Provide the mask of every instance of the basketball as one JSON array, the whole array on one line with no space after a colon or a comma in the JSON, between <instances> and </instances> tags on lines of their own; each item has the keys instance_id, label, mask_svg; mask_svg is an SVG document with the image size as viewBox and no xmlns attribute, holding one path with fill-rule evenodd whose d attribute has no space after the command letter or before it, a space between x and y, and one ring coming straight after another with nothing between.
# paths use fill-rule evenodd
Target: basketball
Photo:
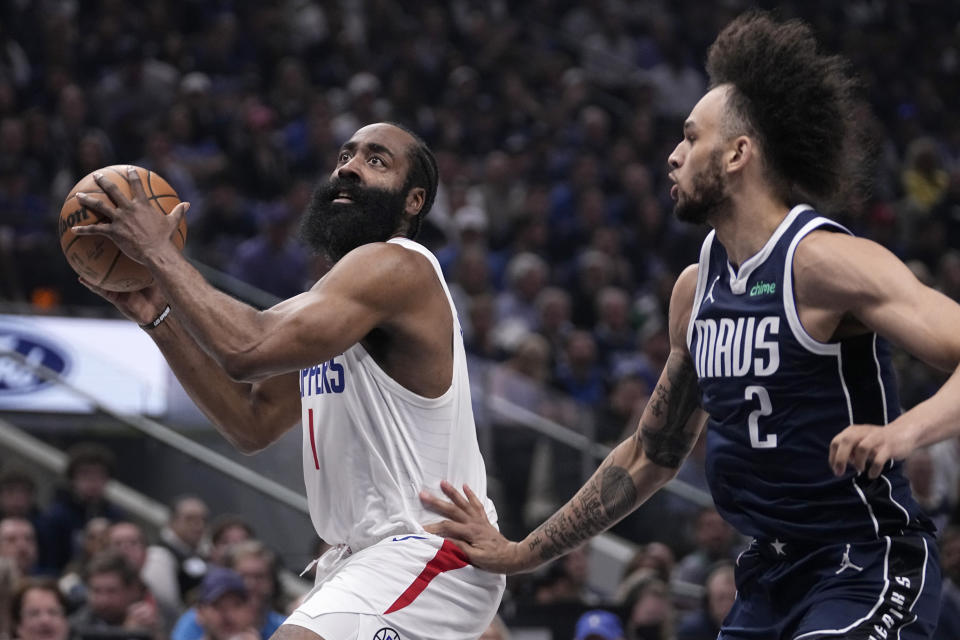
<instances>
[{"instance_id":1,"label":"basketball","mask_svg":"<svg viewBox=\"0 0 960 640\"><path fill-rule=\"evenodd\" d=\"M109 238L101 235L79 236L72 232L72 227L92 224L108 220L99 214L82 206L75 196L79 192L110 203L109 197L95 181L93 175L98 172L115 184L125 196L131 197L131 189L126 177L129 165L112 165L90 173L79 181L70 191L61 209L58 225L58 232L61 248L71 267L87 281L106 290L124 292L139 290L151 284L154 279L147 269L127 256ZM180 202L177 193L162 177L141 167L136 167L145 192L151 203L160 214L168 215ZM182 250L186 236L186 222L183 218L173 238L175 245Z\"/></svg>"}]
</instances>

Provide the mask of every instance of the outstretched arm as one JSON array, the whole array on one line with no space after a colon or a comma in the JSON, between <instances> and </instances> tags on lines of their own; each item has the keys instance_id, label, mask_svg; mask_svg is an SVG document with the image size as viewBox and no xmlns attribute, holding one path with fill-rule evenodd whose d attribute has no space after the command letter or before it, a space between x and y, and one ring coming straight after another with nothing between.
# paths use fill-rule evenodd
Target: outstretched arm
<instances>
[{"instance_id":1,"label":"outstretched arm","mask_svg":"<svg viewBox=\"0 0 960 640\"><path fill-rule=\"evenodd\" d=\"M128 175L132 196L127 199L109 179L97 178L98 185L108 194L114 205L78 194L80 202L111 221L74 228L77 235L102 234L112 239L127 255L148 267L183 327L228 375L236 380L255 381L307 367L340 354L378 326L390 324L400 312L416 309L417 295L427 264L402 248L382 243L365 245L347 255L311 290L261 312L213 288L189 263L169 240L185 211L181 204L168 216L157 215L146 198L137 172Z\"/></svg>"},{"instance_id":2,"label":"outstretched arm","mask_svg":"<svg viewBox=\"0 0 960 640\"><path fill-rule=\"evenodd\" d=\"M643 412L636 434L618 445L606 458L595 473L568 503L519 543L507 541L487 522L479 503L466 487L467 498L462 497L448 484L443 485L444 492L453 502L447 503L425 493L420 495L425 505L449 519L426 529L453 539L464 549L473 564L490 571L512 573L530 570L573 549L588 539L605 530L627 515L676 475L680 465L693 446L705 422L706 414L701 410L698 381L685 340L696 281L696 267L689 267L678 279L671 299L670 318L671 352L652 397Z\"/></svg>"},{"instance_id":3,"label":"outstretched arm","mask_svg":"<svg viewBox=\"0 0 960 640\"><path fill-rule=\"evenodd\" d=\"M809 309L846 314L930 365L953 373L938 392L885 426L871 425L851 425L833 439L830 450L830 464L837 475L844 473L848 464L875 479L888 462L905 458L914 449L960 434L960 311L960 305L946 296L920 283L908 268L890 252L874 242L837 233L814 232L799 245L794 263L798 300Z\"/></svg>"},{"instance_id":4,"label":"outstretched arm","mask_svg":"<svg viewBox=\"0 0 960 640\"><path fill-rule=\"evenodd\" d=\"M243 453L253 453L266 447L300 421L299 382L296 373L273 377L252 384L233 381L224 371L197 343L181 324L177 312L172 312L156 327L147 331L166 359L173 372L194 402L227 440ZM116 306L125 316L141 325L145 325L156 317L166 305L166 300L154 285L139 291L124 293L107 291L81 279L84 285Z\"/></svg>"}]
</instances>

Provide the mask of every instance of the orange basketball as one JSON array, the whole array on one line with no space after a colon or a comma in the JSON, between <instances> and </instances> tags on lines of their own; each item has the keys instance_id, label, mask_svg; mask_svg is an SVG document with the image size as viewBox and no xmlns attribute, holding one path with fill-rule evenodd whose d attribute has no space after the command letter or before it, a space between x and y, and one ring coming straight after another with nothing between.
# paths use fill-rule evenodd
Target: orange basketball
<instances>
[{"instance_id":1,"label":"orange basketball","mask_svg":"<svg viewBox=\"0 0 960 640\"><path fill-rule=\"evenodd\" d=\"M61 209L58 227L61 248L72 268L87 281L104 289L121 292L139 290L151 284L154 278L145 267L126 256L110 239L103 235L79 236L72 232L72 227L91 224L107 220L97 213L80 205L75 195L80 192L111 204L109 197L92 178L94 173L101 173L119 187L120 191L129 198L132 194L126 177L129 165L112 165L90 173L78 182L70 191ZM159 175L140 167L136 167L147 196L159 213L167 215L180 203L180 199L172 187ZM182 251L186 236L186 222L184 217L173 237L174 244Z\"/></svg>"}]
</instances>

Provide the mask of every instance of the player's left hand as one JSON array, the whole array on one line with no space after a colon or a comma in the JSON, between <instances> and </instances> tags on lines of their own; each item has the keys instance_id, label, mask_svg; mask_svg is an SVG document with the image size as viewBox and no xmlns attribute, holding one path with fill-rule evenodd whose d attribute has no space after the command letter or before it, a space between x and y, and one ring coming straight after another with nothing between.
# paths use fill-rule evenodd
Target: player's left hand
<instances>
[{"instance_id":1,"label":"player's left hand","mask_svg":"<svg viewBox=\"0 0 960 640\"><path fill-rule=\"evenodd\" d=\"M477 567L491 572L508 574L531 569L523 561L519 552L519 545L506 539L488 520L482 503L466 484L462 496L453 486L444 481L441 485L441 490L452 502L445 501L425 491L421 491L420 496L421 502L429 509L449 519L424 527L428 532L450 539L466 554L471 564Z\"/></svg>"},{"instance_id":2,"label":"player's left hand","mask_svg":"<svg viewBox=\"0 0 960 640\"><path fill-rule=\"evenodd\" d=\"M125 177L130 185L131 197L125 196L113 182L101 174L95 174L94 179L108 196L113 206L102 200L78 192L77 199L82 205L109 219L109 221L82 226L73 227L73 232L79 236L100 234L108 237L130 258L142 264L148 264L151 257L158 252L175 247L171 240L190 204L182 201L167 215L162 215L149 201L137 170L130 166Z\"/></svg>"},{"instance_id":3,"label":"player's left hand","mask_svg":"<svg viewBox=\"0 0 960 640\"><path fill-rule=\"evenodd\" d=\"M850 425L831 440L829 462L835 475L841 476L850 464L861 473L868 470L868 477L872 479L877 478L886 464L892 460L903 460L913 449L913 441L910 437L908 431L895 423L884 426L872 425Z\"/></svg>"}]
</instances>

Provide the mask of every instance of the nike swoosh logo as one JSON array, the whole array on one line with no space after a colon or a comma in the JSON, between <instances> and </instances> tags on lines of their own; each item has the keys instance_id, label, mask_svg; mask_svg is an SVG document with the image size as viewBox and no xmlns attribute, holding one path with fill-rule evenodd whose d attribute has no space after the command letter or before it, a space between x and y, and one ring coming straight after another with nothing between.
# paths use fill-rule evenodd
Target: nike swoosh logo
<instances>
[{"instance_id":1,"label":"nike swoosh logo","mask_svg":"<svg viewBox=\"0 0 960 640\"><path fill-rule=\"evenodd\" d=\"M410 539L418 539L422 540L427 539L426 537L414 535L410 535L402 537L395 537L391 539L395 542L398 541L404 541Z\"/></svg>"}]
</instances>

